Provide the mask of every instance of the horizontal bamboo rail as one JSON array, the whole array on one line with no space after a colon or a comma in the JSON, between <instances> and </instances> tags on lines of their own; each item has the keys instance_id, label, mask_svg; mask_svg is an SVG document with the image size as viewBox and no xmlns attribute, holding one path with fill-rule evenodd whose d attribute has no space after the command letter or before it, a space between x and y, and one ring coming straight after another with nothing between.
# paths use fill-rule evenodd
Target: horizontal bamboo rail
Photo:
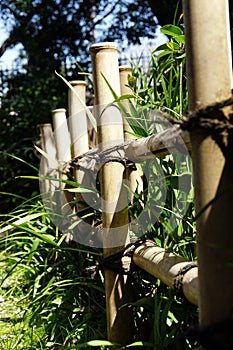
<instances>
[{"instance_id":1,"label":"horizontal bamboo rail","mask_svg":"<svg viewBox=\"0 0 233 350\"><path fill-rule=\"evenodd\" d=\"M163 282L170 287L174 288L174 280L178 273L182 269L191 263L182 257L174 254L166 252L165 249L161 248L152 241L146 241L146 242L137 247L133 255L133 261L137 266L146 271L153 276L159 279ZM198 305L198 267L193 267L184 274L182 281L182 287L183 293L187 300L196 305Z\"/></svg>"},{"instance_id":2,"label":"horizontal bamboo rail","mask_svg":"<svg viewBox=\"0 0 233 350\"><path fill-rule=\"evenodd\" d=\"M151 135L147 137L134 140L130 140L100 152L98 149L94 149L79 157L71 161L74 166L80 166L85 169L93 171L106 162L114 160L125 161L129 160L129 161L137 163L152 159L155 157L160 157L174 153L174 154L183 152L186 154L188 150L191 151L189 133L181 129L179 125L176 125L160 133ZM69 163L66 163L65 168L69 167ZM123 152L124 157L121 156Z\"/></svg>"}]
</instances>

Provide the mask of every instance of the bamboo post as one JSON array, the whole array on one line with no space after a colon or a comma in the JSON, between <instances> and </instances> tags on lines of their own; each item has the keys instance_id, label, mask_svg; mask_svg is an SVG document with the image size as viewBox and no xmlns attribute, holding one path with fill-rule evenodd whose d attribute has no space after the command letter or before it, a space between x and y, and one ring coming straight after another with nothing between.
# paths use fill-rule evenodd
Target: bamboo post
<instances>
[{"instance_id":1,"label":"bamboo post","mask_svg":"<svg viewBox=\"0 0 233 350\"><path fill-rule=\"evenodd\" d=\"M67 124L66 115L66 110L62 108L58 109L56 109L52 111L52 115L54 131L54 135L57 154L57 159L61 164L70 160L71 159L70 146L70 137Z\"/></svg>"},{"instance_id":2,"label":"bamboo post","mask_svg":"<svg viewBox=\"0 0 233 350\"><path fill-rule=\"evenodd\" d=\"M111 42L106 43L93 44L90 48L92 59L95 99L97 114L97 128L99 148L100 151L123 142L123 127L122 116L116 107L105 107L114 100L112 94L103 77L103 75L114 90L119 96L120 88L117 45ZM124 210L127 203L125 194L122 188L123 181L124 167L120 162L109 162L102 167L100 176L102 203L102 209L104 256L106 257L122 249L126 244L128 240L128 217L127 210ZM116 342L124 345L130 343L133 339L133 317L132 312L128 307L119 308L129 301L128 290L129 280L127 276L116 273L110 270L105 270L105 282L106 304L108 333L108 337L110 341Z\"/></svg>"},{"instance_id":3,"label":"bamboo post","mask_svg":"<svg viewBox=\"0 0 233 350\"><path fill-rule=\"evenodd\" d=\"M199 270L199 302L200 312L199 317L200 327L209 327L213 324L232 317L233 285L233 238L232 229L233 223L232 219L233 205L232 177L233 171L233 155L232 140L227 135L224 155L216 142L211 138L211 134L197 127L191 131L192 152L194 171L195 203L197 214L213 199L215 200L207 207L197 220L197 250ZM191 111L231 97L231 59L228 0L222 0L183 0L187 54L187 65L189 100L189 110ZM224 349L224 331L220 340L220 346L215 346ZM217 198L214 198L223 191L225 192ZM228 116L225 110L223 112Z\"/></svg>"},{"instance_id":4,"label":"bamboo post","mask_svg":"<svg viewBox=\"0 0 233 350\"><path fill-rule=\"evenodd\" d=\"M53 135L52 126L49 122L45 124L39 124L38 126L40 130L40 141L41 149L48 155L47 159L46 157L42 155L41 157L40 170L40 176L44 177L49 176L48 173L55 167L56 161L56 152ZM52 191L53 193L54 188L54 184L51 180L45 179L42 183L41 189L43 196L50 192L50 196Z\"/></svg>"},{"instance_id":5,"label":"bamboo post","mask_svg":"<svg viewBox=\"0 0 233 350\"><path fill-rule=\"evenodd\" d=\"M79 157L89 151L89 147L88 124L85 110L71 89L69 89L68 95L69 117L69 127L71 138L71 150L72 158ZM85 222L81 221L79 223L76 227L76 233L74 234L69 233L67 240L83 240L79 237L87 237L90 232L92 218L86 219L85 218ZM90 193L76 193L76 207L73 209L77 211L77 215L81 217L82 215L82 209L85 209L88 205L92 205L94 202L93 195ZM87 173L80 169L75 168L74 171L74 178L77 183L87 187L91 187L91 180ZM86 82L82 80L78 80L76 81L71 81L70 83L73 87L79 96L83 103L86 103ZM87 221L90 225L86 225Z\"/></svg>"},{"instance_id":6,"label":"bamboo post","mask_svg":"<svg viewBox=\"0 0 233 350\"><path fill-rule=\"evenodd\" d=\"M72 157L77 157L89 151L88 143L87 124L86 114L83 107L78 100L73 91L69 88L68 97L69 119L69 128L71 140L71 151ZM70 81L70 83L78 94L82 101L85 103L86 99L86 82L81 80L76 81Z\"/></svg>"},{"instance_id":7,"label":"bamboo post","mask_svg":"<svg viewBox=\"0 0 233 350\"><path fill-rule=\"evenodd\" d=\"M67 121L66 116L66 110L62 108L58 109L52 110L52 115L54 131L54 136L56 149L57 159L58 163L62 166L63 164L71 159L70 142L70 135L68 129ZM69 207L65 208L70 199L69 193L66 198L65 194L64 196L64 191L66 184L61 182L59 182L57 186L57 190L58 192L56 197L58 202L57 204L61 207L56 209L61 210L62 215L66 215L69 211ZM62 172L61 167L58 170L58 178L61 180L65 180L68 178Z\"/></svg>"},{"instance_id":8,"label":"bamboo post","mask_svg":"<svg viewBox=\"0 0 233 350\"><path fill-rule=\"evenodd\" d=\"M132 74L132 67L129 65L123 65L119 67L120 81L121 95L132 94L132 93L131 89L127 86L125 85L128 85L128 76ZM124 117L123 119L124 135L124 139L127 140L129 140L133 138L133 136L126 132L131 132L132 134L132 129L129 124L127 120ZM129 110L129 108L126 104L126 108L128 112Z\"/></svg>"},{"instance_id":9,"label":"bamboo post","mask_svg":"<svg viewBox=\"0 0 233 350\"><path fill-rule=\"evenodd\" d=\"M121 95L132 94L132 93L131 89L127 86L128 84L128 76L133 74L132 73L132 67L129 65L123 65L119 67L121 94ZM143 182L140 176L138 169L136 170L127 169L127 174L126 176L129 181L131 190L134 192L137 190L138 194L139 193L143 191ZM123 117L124 137L125 141L134 139L135 137L131 134L133 131L125 117L124 119ZM129 113L130 111L129 105L125 105L126 109ZM131 196L131 203L133 199L133 193Z\"/></svg>"},{"instance_id":10,"label":"bamboo post","mask_svg":"<svg viewBox=\"0 0 233 350\"><path fill-rule=\"evenodd\" d=\"M88 135L86 114L84 108L78 100L73 91L70 88L68 94L69 118L69 127L71 139L71 150L72 158L78 157L85 153L89 151L88 139ZM78 94L81 100L85 103L86 101L86 81L71 81L70 83ZM75 169L74 172L74 177L75 181L79 184L83 184L84 178L84 171ZM77 192L76 197L78 210L84 207L80 202L83 202L83 198L81 194Z\"/></svg>"},{"instance_id":11,"label":"bamboo post","mask_svg":"<svg viewBox=\"0 0 233 350\"><path fill-rule=\"evenodd\" d=\"M174 279L182 268L183 268L190 264L190 263L182 257L174 254L166 252L164 249L156 245L156 243L152 241L147 241L135 249L133 256L133 260L136 265L162 281L164 283L170 287L174 289ZM182 289L185 297L193 304L198 305L198 267L193 267L184 274L182 284L183 285Z\"/></svg>"}]
</instances>

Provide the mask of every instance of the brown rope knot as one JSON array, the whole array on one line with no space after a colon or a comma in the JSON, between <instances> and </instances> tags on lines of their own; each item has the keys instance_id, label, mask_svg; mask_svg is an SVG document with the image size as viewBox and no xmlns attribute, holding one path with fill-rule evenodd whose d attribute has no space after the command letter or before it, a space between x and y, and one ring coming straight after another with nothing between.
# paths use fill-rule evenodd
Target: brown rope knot
<instances>
[{"instance_id":1,"label":"brown rope knot","mask_svg":"<svg viewBox=\"0 0 233 350\"><path fill-rule=\"evenodd\" d=\"M214 133L233 132L233 128L232 119L233 114L231 112L228 117L228 119L225 115L223 109L224 107L228 107L233 105L233 95L231 97L225 100L208 105L207 107L201 108L189 113L187 117L183 117L182 119L181 127L182 129L190 131L197 127L203 129L208 130Z\"/></svg>"},{"instance_id":2,"label":"brown rope knot","mask_svg":"<svg viewBox=\"0 0 233 350\"><path fill-rule=\"evenodd\" d=\"M120 274L128 275L131 271L133 255L137 247L144 243L144 239L139 239L134 242L130 243L124 248L120 251L116 253L106 257L102 258L96 265L88 267L83 271L88 274L92 273L92 277L94 277L98 270L110 270Z\"/></svg>"}]
</instances>

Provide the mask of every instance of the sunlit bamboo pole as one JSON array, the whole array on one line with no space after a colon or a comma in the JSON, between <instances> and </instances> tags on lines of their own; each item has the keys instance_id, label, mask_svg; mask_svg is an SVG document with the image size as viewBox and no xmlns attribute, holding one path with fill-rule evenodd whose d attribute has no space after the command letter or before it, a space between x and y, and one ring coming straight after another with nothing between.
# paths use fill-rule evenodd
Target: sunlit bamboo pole
<instances>
[{"instance_id":1,"label":"sunlit bamboo pole","mask_svg":"<svg viewBox=\"0 0 233 350\"><path fill-rule=\"evenodd\" d=\"M103 77L104 76L117 94L120 95L120 88L117 45L112 42L108 43L93 44L90 48L92 59L95 96L95 103L97 106L97 125L99 149L102 150L123 142L123 126L122 117L119 111L116 107L107 107L113 100L112 94ZM118 162L109 162L102 167L100 177L101 186L102 206L104 256L106 257L122 249L128 241L128 217L125 208L127 204L126 197L122 186L123 182L124 166ZM106 302L108 333L109 340L122 344L130 343L133 339L133 318L132 311L126 307L120 309L120 307L129 301L128 296L128 277L109 270L105 270L105 282Z\"/></svg>"},{"instance_id":2,"label":"sunlit bamboo pole","mask_svg":"<svg viewBox=\"0 0 233 350\"><path fill-rule=\"evenodd\" d=\"M121 95L125 95L130 94L132 95L132 90L127 86L128 84L128 76L131 76L132 74L132 67L129 65L121 65L123 66L119 66L120 80ZM133 138L133 137L130 133L134 132L133 131L125 117L123 119L124 134L124 138L125 140L129 140ZM126 99L125 106L127 111L129 112L129 107Z\"/></svg>"},{"instance_id":3,"label":"sunlit bamboo pole","mask_svg":"<svg viewBox=\"0 0 233 350\"><path fill-rule=\"evenodd\" d=\"M71 152L72 158L78 157L85 153L89 151L88 136L87 123L86 112L73 91L69 88L68 97L69 119L69 128L71 139ZM80 98L86 104L86 81L71 81L70 83L73 87ZM74 169L74 180L79 184L84 184L84 173L82 170ZM76 193L77 207L78 210L83 208L83 199L81 193Z\"/></svg>"},{"instance_id":4,"label":"sunlit bamboo pole","mask_svg":"<svg viewBox=\"0 0 233 350\"><path fill-rule=\"evenodd\" d=\"M147 137L125 142L117 146L114 146L106 150L100 151L94 150L90 150L80 161L82 167L91 169L88 163L92 159L93 163L96 157L96 162L100 158L106 161L111 158L111 154L116 155L123 151L126 159L138 163L148 160L154 159L156 157L162 157L166 155L173 154L182 153L187 152L187 150L191 151L190 139L188 131L182 131L180 126L174 126L161 132ZM91 168L94 166L91 164Z\"/></svg>"},{"instance_id":5,"label":"sunlit bamboo pole","mask_svg":"<svg viewBox=\"0 0 233 350\"><path fill-rule=\"evenodd\" d=\"M190 263L182 257L174 254L166 252L165 249L158 246L152 241L146 241L146 242L137 247L134 253L133 258L134 263L139 267L159 279L163 282L170 287L174 288L174 279L182 268L183 268L190 264ZM193 267L184 274L182 283L183 287L182 289L185 297L193 304L198 305L198 267Z\"/></svg>"},{"instance_id":6,"label":"sunlit bamboo pole","mask_svg":"<svg viewBox=\"0 0 233 350\"><path fill-rule=\"evenodd\" d=\"M66 116L66 110L62 108L58 109L52 110L52 114L54 133L55 144L56 150L57 160L60 165L60 169L58 169L58 178L61 180L67 180L67 175L63 174L61 169L63 164L71 159L71 150L70 135L68 129L67 121ZM67 196L64 193L65 183L61 182L57 182L56 200L60 202L59 204L62 215L69 211L66 206L70 199L68 193Z\"/></svg>"},{"instance_id":7,"label":"sunlit bamboo pole","mask_svg":"<svg viewBox=\"0 0 233 350\"><path fill-rule=\"evenodd\" d=\"M210 201L214 199L213 203L201 214L197 221L197 248L199 271L199 287L200 327L208 327L215 323L220 322L232 316L233 286L233 236L232 231L233 193L232 188L233 160L233 149L232 140L225 135L225 155L221 150L216 141L212 139L211 134L196 127L191 133L192 154L193 158L196 214L200 212ZM228 0L222 0L183 0L187 55L187 66L189 101L189 110L191 111L231 97L232 76ZM224 344L224 333L220 341Z\"/></svg>"},{"instance_id":8,"label":"sunlit bamboo pole","mask_svg":"<svg viewBox=\"0 0 233 350\"><path fill-rule=\"evenodd\" d=\"M52 111L53 124L54 130L54 135L57 154L57 159L61 164L70 160L71 159L70 142L70 135L68 129L66 115L66 110L62 108L58 109L56 109Z\"/></svg>"},{"instance_id":9,"label":"sunlit bamboo pole","mask_svg":"<svg viewBox=\"0 0 233 350\"><path fill-rule=\"evenodd\" d=\"M127 86L128 84L128 79L132 74L132 67L129 65L123 65L119 67L120 79L121 96L122 95L132 94L132 90ZM143 191L143 182L140 176L139 169L133 170L129 168L126 172L126 177L129 181L131 190L132 192L136 192L137 191L139 193ZM132 135L133 131L131 127L125 117L123 117L123 119L124 137L125 141L134 139L135 137ZM130 111L129 104L126 99L124 106L129 114L130 116ZM133 194L134 193L130 194L130 200L132 203L133 199Z\"/></svg>"},{"instance_id":10,"label":"sunlit bamboo pole","mask_svg":"<svg viewBox=\"0 0 233 350\"><path fill-rule=\"evenodd\" d=\"M89 148L88 144L87 123L86 114L83 107L78 100L73 91L69 88L68 97L69 121L69 128L71 140L71 150L72 158L79 156L87 152ZM70 83L73 87L81 99L85 104L86 100L86 82L82 80L72 81Z\"/></svg>"}]
</instances>

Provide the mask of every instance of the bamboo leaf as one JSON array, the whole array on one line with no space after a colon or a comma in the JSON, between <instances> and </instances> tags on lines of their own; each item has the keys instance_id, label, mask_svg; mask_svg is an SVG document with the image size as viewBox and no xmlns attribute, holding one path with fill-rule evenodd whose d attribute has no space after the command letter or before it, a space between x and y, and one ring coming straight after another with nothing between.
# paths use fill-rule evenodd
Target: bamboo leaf
<instances>
[{"instance_id":1,"label":"bamboo leaf","mask_svg":"<svg viewBox=\"0 0 233 350\"><path fill-rule=\"evenodd\" d=\"M39 147L35 145L34 144L35 149L47 159L51 161L54 165L55 167L59 167L59 165L58 161L50 156L49 155L49 154L44 151Z\"/></svg>"},{"instance_id":2,"label":"bamboo leaf","mask_svg":"<svg viewBox=\"0 0 233 350\"><path fill-rule=\"evenodd\" d=\"M36 219L44 215L44 213L34 213L36 214L27 215L24 217L17 220L13 223L4 227L1 230L0 228L0 233L3 233L17 226L19 226L25 223Z\"/></svg>"},{"instance_id":3,"label":"bamboo leaf","mask_svg":"<svg viewBox=\"0 0 233 350\"><path fill-rule=\"evenodd\" d=\"M178 35L182 35L183 34L182 30L178 27L174 25L170 24L166 24L168 25L163 26L160 30L163 34L168 35L173 37Z\"/></svg>"}]
</instances>

